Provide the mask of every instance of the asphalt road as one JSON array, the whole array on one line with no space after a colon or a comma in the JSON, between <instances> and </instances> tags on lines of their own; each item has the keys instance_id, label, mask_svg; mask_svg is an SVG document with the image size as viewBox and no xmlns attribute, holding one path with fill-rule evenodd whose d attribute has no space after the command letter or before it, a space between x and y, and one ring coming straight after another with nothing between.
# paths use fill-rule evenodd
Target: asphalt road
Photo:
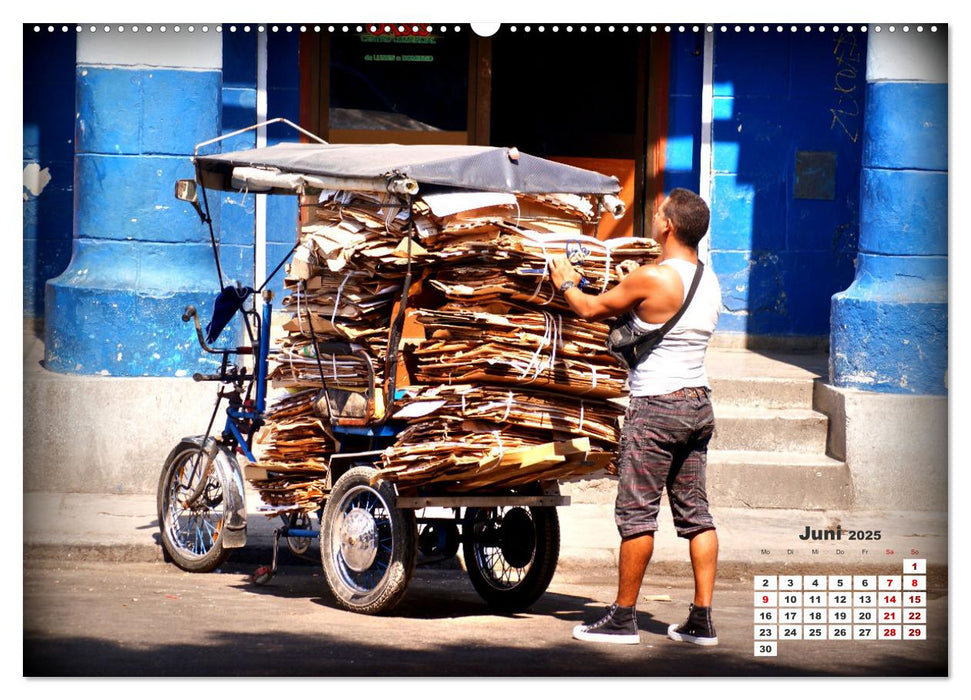
<instances>
[{"instance_id":1,"label":"asphalt road","mask_svg":"<svg viewBox=\"0 0 971 700\"><path fill-rule=\"evenodd\" d=\"M721 578L716 589L715 618L720 645L709 649L671 641L665 635L668 624L683 620L691 595L688 580L647 576L638 613L642 644L634 646L595 645L571 639L572 626L597 616L614 596L613 571L596 580L573 580L558 573L546 594L526 613L507 616L490 613L459 568L418 568L402 604L388 615L368 617L337 609L316 564L290 560L266 586L249 583L252 563L235 564L211 574L187 574L169 564L25 561L23 583L24 677L280 677L529 678L776 677L807 676L847 677L948 676L947 596L942 582L928 581L928 638L923 641L779 641L777 657L755 657L752 580Z\"/></svg>"}]
</instances>

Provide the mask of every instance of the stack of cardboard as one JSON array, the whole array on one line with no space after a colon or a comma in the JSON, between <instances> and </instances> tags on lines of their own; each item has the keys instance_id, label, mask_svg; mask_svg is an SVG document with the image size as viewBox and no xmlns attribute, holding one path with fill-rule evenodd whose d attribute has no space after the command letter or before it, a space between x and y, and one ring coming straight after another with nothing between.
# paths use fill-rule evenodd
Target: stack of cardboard
<instances>
[{"instance_id":1,"label":"stack of cardboard","mask_svg":"<svg viewBox=\"0 0 971 700\"><path fill-rule=\"evenodd\" d=\"M336 442L328 427L314 414L313 403L317 391L310 389L283 396L267 411L266 424L257 434L256 445L260 458L258 465L248 465L245 471L246 477L260 494L264 505L259 509L269 515L292 511L310 512L316 509L323 497L329 456L336 450Z\"/></svg>"},{"instance_id":2,"label":"stack of cardboard","mask_svg":"<svg viewBox=\"0 0 971 700\"><path fill-rule=\"evenodd\" d=\"M397 201L375 193L325 193L317 203L305 209L299 245L289 266L284 285L289 292L281 303L294 317L283 326L288 335L282 342L278 363L269 378L279 385L320 387L321 377L313 342L349 342L362 346L374 360L373 365L380 379L383 373L392 307L399 296L409 262L408 237L408 214ZM360 362L322 354L321 364L325 364L324 384L362 387L368 374ZM412 246L412 260L421 256L419 247Z\"/></svg>"},{"instance_id":3,"label":"stack of cardboard","mask_svg":"<svg viewBox=\"0 0 971 700\"><path fill-rule=\"evenodd\" d=\"M550 258L567 253L596 290L605 290L617 282L614 266L627 259L644 264L659 256L657 244L648 239L595 240L591 236L595 209L587 199L576 197L513 197L511 202L495 201L438 215L441 201L431 201L427 219L436 224L437 232L422 239L422 248L432 260L425 285L439 294L438 302L409 310L407 318L423 332L406 340L403 357L414 385L396 405L395 418L409 422L392 447L384 452L382 477L397 482L400 491L439 485L452 492L521 486L538 481L568 478L612 468L618 437L618 420L624 409L613 401L626 393L626 371L605 351L607 324L582 320L573 314L550 280Z\"/></svg>"},{"instance_id":4,"label":"stack of cardboard","mask_svg":"<svg viewBox=\"0 0 971 700\"><path fill-rule=\"evenodd\" d=\"M452 490L464 491L485 487L519 486L541 479L567 478L610 466L618 439L617 420L620 409L606 402L586 399L567 401L555 393L470 384L426 387L412 389L395 416L411 424L399 434L395 447L386 452L383 476L398 482L400 489L446 481Z\"/></svg>"},{"instance_id":5,"label":"stack of cardboard","mask_svg":"<svg viewBox=\"0 0 971 700\"><path fill-rule=\"evenodd\" d=\"M605 350L606 324L578 319L553 287L549 273L551 256L566 252L598 291L617 283L614 266L624 260L651 262L660 251L650 239L596 240L597 204L585 197L453 192L427 194L412 203L412 221L400 203L378 193L324 193L306 212L299 247L288 269L284 307L293 313L270 376L275 387L286 387L301 412L271 414L260 465L282 484L295 483L283 464L304 464L308 453L326 473L325 455L337 447L321 421L314 424L320 444L312 448L306 443L315 397L321 388L361 390L368 376L360 358L314 352L314 342L341 341L358 344L371 359L379 388L392 371L405 395L391 408L393 417L409 423L383 455L381 475L405 490L435 483L455 491L514 486L590 473L611 466L617 442L617 423L623 409L609 400L625 395L626 373ZM401 297L407 269L417 281L411 289L397 367L385 368L392 313ZM280 498L267 479L261 484L269 497Z\"/></svg>"}]
</instances>

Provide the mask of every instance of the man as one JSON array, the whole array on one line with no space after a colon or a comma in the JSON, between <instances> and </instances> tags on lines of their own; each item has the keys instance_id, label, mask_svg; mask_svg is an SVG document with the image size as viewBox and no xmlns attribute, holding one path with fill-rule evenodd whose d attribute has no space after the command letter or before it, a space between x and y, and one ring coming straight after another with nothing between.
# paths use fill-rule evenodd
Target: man
<instances>
[{"instance_id":1,"label":"man","mask_svg":"<svg viewBox=\"0 0 971 700\"><path fill-rule=\"evenodd\" d=\"M621 538L617 599L600 620L574 628L573 637L586 641L631 644L640 642L636 619L636 604L643 576L652 555L661 494L666 487L677 534L688 540L694 579L694 599L685 623L669 625L669 638L701 645L718 644L711 616L711 602L717 562L718 539L708 507L705 483L707 451L714 425L704 358L721 306L721 293L715 274L705 268L693 299L680 320L629 374L630 403L624 422L618 456L619 482L614 515ZM630 313L629 323L644 331L658 328L677 313L685 300L698 264L698 243L706 233L710 216L708 207L698 195L681 188L673 190L659 208L652 222L652 236L662 248L660 263L617 270L621 283L600 295L587 294L579 288L581 277L564 255L553 260L551 277L573 310L584 319L598 320Z\"/></svg>"}]
</instances>

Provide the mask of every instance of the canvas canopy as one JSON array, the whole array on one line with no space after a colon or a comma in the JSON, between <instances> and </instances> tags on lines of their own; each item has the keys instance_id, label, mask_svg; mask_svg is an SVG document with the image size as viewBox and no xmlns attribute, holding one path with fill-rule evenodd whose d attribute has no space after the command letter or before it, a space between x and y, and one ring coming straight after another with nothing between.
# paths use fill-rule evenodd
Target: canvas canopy
<instances>
[{"instance_id":1,"label":"canvas canopy","mask_svg":"<svg viewBox=\"0 0 971 700\"><path fill-rule=\"evenodd\" d=\"M500 147L441 145L374 145L286 143L267 147L212 155L201 155L194 158L201 184L208 189L280 193L316 191L331 189L384 191L391 182L408 182L414 189L406 190L413 194L439 188L455 188L481 191L538 194L550 193L596 195L617 195L621 188L617 178Z\"/></svg>"}]
</instances>

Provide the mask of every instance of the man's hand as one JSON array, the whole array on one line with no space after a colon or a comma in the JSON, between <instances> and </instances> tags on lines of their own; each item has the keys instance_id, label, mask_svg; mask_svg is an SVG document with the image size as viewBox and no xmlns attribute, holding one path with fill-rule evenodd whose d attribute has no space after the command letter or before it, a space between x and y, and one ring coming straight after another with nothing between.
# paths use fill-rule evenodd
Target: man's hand
<instances>
[{"instance_id":1,"label":"man's hand","mask_svg":"<svg viewBox=\"0 0 971 700\"><path fill-rule=\"evenodd\" d=\"M557 255L552 258L550 274L553 283L558 290L563 283L569 280L578 284L582 276L573 267L565 255Z\"/></svg>"},{"instance_id":2,"label":"man's hand","mask_svg":"<svg viewBox=\"0 0 971 700\"><path fill-rule=\"evenodd\" d=\"M616 273L620 281L622 281L632 272L640 266L635 260L625 260L618 264L615 268Z\"/></svg>"}]
</instances>

